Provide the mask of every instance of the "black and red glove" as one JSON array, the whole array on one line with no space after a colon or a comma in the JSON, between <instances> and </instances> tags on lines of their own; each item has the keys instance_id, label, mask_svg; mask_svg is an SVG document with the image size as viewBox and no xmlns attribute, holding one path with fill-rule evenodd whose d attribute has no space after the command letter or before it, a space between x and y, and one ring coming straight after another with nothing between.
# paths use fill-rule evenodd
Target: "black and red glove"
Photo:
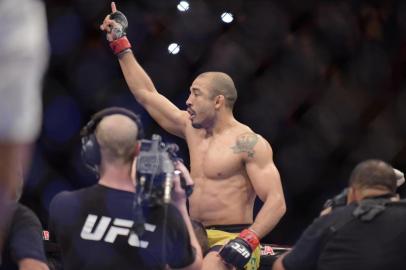
<instances>
[{"instance_id":1,"label":"black and red glove","mask_svg":"<svg viewBox=\"0 0 406 270\"><path fill-rule=\"evenodd\" d=\"M249 261L254 250L258 247L260 242L258 236L253 231L249 229L245 229L234 239L230 241L220 250L219 254L226 263L234 266L238 269L244 269L244 267Z\"/></svg>"},{"instance_id":2,"label":"black and red glove","mask_svg":"<svg viewBox=\"0 0 406 270\"><path fill-rule=\"evenodd\" d=\"M111 31L107 33L107 38L110 42L110 46L115 55L118 55L131 48L131 45L129 41L126 36L126 31L128 27L128 22L126 16L121 12L116 10L114 5L114 11L109 16L110 21L111 20L115 22L109 25Z\"/></svg>"}]
</instances>

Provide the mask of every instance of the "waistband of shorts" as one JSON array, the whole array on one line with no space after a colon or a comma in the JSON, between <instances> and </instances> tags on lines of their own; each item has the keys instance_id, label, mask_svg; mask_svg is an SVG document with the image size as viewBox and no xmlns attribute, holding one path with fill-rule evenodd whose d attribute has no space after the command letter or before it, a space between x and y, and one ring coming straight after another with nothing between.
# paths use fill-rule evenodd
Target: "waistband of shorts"
<instances>
[{"instance_id":1,"label":"waistband of shorts","mask_svg":"<svg viewBox=\"0 0 406 270\"><path fill-rule=\"evenodd\" d=\"M210 225L205 227L206 230L218 230L227 232L232 233L238 233L252 225L250 224L230 224L228 225Z\"/></svg>"}]
</instances>

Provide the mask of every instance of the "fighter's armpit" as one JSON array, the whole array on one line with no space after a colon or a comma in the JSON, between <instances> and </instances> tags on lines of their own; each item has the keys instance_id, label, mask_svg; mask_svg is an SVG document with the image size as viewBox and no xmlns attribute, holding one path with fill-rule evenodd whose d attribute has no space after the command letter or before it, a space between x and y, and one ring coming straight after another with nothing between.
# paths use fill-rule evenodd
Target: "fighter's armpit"
<instances>
[{"instance_id":1,"label":"fighter's armpit","mask_svg":"<svg viewBox=\"0 0 406 270\"><path fill-rule=\"evenodd\" d=\"M245 152L249 155L247 156L253 158L255 153L254 148L258 141L259 137L257 134L250 132L246 132L237 136L236 143L235 145L230 148L232 148L234 153L243 153Z\"/></svg>"}]
</instances>

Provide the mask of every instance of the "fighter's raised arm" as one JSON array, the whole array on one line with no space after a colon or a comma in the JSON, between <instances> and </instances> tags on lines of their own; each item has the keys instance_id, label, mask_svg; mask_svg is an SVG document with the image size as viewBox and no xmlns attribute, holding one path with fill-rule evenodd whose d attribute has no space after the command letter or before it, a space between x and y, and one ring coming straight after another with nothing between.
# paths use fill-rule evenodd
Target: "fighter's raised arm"
<instances>
[{"instance_id":1,"label":"fighter's raised arm","mask_svg":"<svg viewBox=\"0 0 406 270\"><path fill-rule=\"evenodd\" d=\"M169 132L177 136L184 138L184 132L188 118L187 112L181 110L165 97L157 91L151 79L135 58L131 50L131 45L126 36L125 31L128 25L127 20L123 13L117 10L114 2L111 3L112 13L106 16L100 29L106 32L107 38L113 51L118 57L121 68L129 88L136 99L148 112L160 126Z\"/></svg>"}]
</instances>

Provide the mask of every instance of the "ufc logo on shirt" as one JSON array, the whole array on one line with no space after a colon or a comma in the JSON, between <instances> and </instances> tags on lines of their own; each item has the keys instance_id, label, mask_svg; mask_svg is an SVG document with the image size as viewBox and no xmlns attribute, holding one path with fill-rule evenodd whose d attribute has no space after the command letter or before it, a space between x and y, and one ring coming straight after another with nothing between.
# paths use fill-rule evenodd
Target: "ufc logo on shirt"
<instances>
[{"instance_id":1,"label":"ufc logo on shirt","mask_svg":"<svg viewBox=\"0 0 406 270\"><path fill-rule=\"evenodd\" d=\"M94 228L96 223L98 219L98 216L89 214L82 229L81 234L81 238L87 240L96 241L100 241L102 240L109 243L114 243L118 235L124 236L128 236L128 244L134 247L147 248L149 243L146 241L140 240L138 236L133 232L129 229L133 226L133 221L124 219L116 218L111 222L112 218L103 216L101 216L96 228ZM144 225L145 231L154 232L156 228L156 225L145 223Z\"/></svg>"}]
</instances>

